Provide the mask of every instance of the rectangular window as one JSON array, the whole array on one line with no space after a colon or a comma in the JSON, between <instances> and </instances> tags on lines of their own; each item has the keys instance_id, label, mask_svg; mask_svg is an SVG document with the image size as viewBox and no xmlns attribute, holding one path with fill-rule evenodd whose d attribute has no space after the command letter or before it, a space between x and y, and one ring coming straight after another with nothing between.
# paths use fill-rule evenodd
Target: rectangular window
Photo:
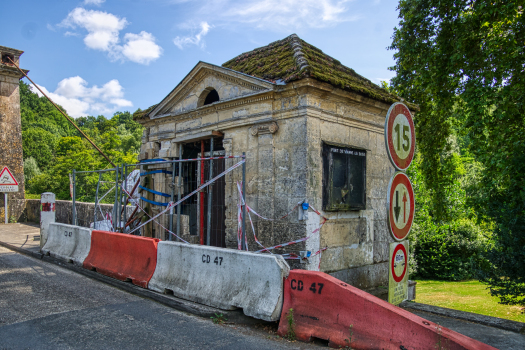
<instances>
[{"instance_id":1,"label":"rectangular window","mask_svg":"<svg viewBox=\"0 0 525 350\"><path fill-rule=\"evenodd\" d=\"M323 142L323 210L328 211L361 210L366 209L366 150L359 149L330 144Z\"/></svg>"}]
</instances>

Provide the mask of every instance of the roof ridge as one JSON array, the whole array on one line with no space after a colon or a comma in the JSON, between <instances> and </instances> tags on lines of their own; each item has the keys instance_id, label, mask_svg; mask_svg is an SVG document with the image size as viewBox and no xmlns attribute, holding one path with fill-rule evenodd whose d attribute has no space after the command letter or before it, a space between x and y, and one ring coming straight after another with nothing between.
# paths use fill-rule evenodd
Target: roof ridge
<instances>
[{"instance_id":1,"label":"roof ridge","mask_svg":"<svg viewBox=\"0 0 525 350\"><path fill-rule=\"evenodd\" d=\"M289 36L290 37L292 41L291 46L294 53L293 55L298 66L300 71L309 68L308 60L305 57L305 55L303 51L302 41L295 33Z\"/></svg>"}]
</instances>

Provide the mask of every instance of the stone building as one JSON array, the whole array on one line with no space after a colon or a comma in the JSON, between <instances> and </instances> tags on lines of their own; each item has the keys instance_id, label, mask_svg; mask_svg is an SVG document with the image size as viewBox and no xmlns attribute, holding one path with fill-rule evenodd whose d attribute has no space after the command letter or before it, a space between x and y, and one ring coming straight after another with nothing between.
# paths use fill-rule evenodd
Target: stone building
<instances>
[{"instance_id":1,"label":"stone building","mask_svg":"<svg viewBox=\"0 0 525 350\"><path fill-rule=\"evenodd\" d=\"M0 170L7 166L19 184L19 192L8 193L8 202L9 210L8 217L14 217L17 219L22 213L25 206L23 158L20 109L19 80L24 76L11 62L9 58L19 65L19 59L23 51L1 46L0 46ZM4 197L2 193L0 197L0 222L4 223Z\"/></svg>"},{"instance_id":2,"label":"stone building","mask_svg":"<svg viewBox=\"0 0 525 350\"><path fill-rule=\"evenodd\" d=\"M362 289L388 284L388 245L393 241L387 228L386 193L389 180L394 171L387 157L384 140L384 120L390 104L401 100L295 35L235 57L221 66L199 62L161 102L133 116L145 127L140 158L144 160L156 158L177 159L181 147L184 159L200 156L198 149L203 143L207 153L213 137L215 149L226 155L239 155L246 152L246 193L248 205L265 218L278 219L304 200L320 211L327 220L321 229L316 230L324 220L311 210L303 221L295 212L284 220L266 221L252 215L257 236L266 247L307 237L311 237L304 242L274 251L280 253L307 251L314 253L324 246L328 249L303 264L290 259L291 267L317 270L321 258L319 269ZM237 248L237 181L241 180L241 171L233 171L224 178L223 191L213 197L224 202L224 247ZM248 222L247 233L250 251L258 249ZM185 240L198 243L194 232L187 229L183 231ZM170 191L159 177L157 190ZM236 162L228 159L225 168ZM186 224L193 219L185 216Z\"/></svg>"}]
</instances>

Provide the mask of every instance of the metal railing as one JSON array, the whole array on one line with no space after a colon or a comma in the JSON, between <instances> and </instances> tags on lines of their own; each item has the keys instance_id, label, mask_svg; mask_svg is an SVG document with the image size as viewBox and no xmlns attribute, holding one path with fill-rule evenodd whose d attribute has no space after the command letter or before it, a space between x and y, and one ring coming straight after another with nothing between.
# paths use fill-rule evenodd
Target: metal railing
<instances>
[{"instance_id":1,"label":"metal railing","mask_svg":"<svg viewBox=\"0 0 525 350\"><path fill-rule=\"evenodd\" d=\"M107 203L109 197L113 197L113 209L111 217L112 231L117 232L138 232L143 235L147 230L148 236L158 236L163 239L191 240L195 243L225 247L225 200L224 195L225 175L242 166L242 175L243 192L242 196L244 202L246 167L246 158L244 153L240 156L221 156L225 151L213 151L213 141L209 152L204 153L205 157L182 159L182 147L178 159L145 161L134 164L126 164L109 169L86 171L72 171L72 224L77 225L77 212L75 204L78 198L78 189L83 188L83 197L89 197L87 192L94 191L95 210L94 215L94 228L96 228L97 216L101 214L102 220L106 220L108 215L103 213L100 205L103 201ZM91 188L78 180L81 175L98 174L95 188ZM134 185L133 190L129 190L130 174L135 170L140 171L140 177ZM245 213L246 209L243 205L242 226L242 248L246 240ZM226 170L226 159L241 159ZM140 201L129 200L136 194L131 192L141 190ZM135 208L130 216L127 209L130 202ZM156 232L156 228L161 230L168 236L162 237L161 233ZM94 177L90 176L91 187ZM195 235L200 239L197 243ZM160 184L154 180L161 180Z\"/></svg>"}]
</instances>

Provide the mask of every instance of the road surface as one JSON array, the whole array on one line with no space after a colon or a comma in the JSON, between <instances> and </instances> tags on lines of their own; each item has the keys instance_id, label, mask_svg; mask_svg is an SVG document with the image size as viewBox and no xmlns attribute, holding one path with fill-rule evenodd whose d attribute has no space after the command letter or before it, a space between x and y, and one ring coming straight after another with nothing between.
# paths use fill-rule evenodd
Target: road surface
<instances>
[{"instance_id":1,"label":"road surface","mask_svg":"<svg viewBox=\"0 0 525 350\"><path fill-rule=\"evenodd\" d=\"M265 331L245 326L228 324L216 325L210 320L183 313L157 303L128 293L47 262L21 255L0 247L0 349L270 349L312 349L320 347L314 345L297 342L291 343Z\"/></svg>"}]
</instances>

